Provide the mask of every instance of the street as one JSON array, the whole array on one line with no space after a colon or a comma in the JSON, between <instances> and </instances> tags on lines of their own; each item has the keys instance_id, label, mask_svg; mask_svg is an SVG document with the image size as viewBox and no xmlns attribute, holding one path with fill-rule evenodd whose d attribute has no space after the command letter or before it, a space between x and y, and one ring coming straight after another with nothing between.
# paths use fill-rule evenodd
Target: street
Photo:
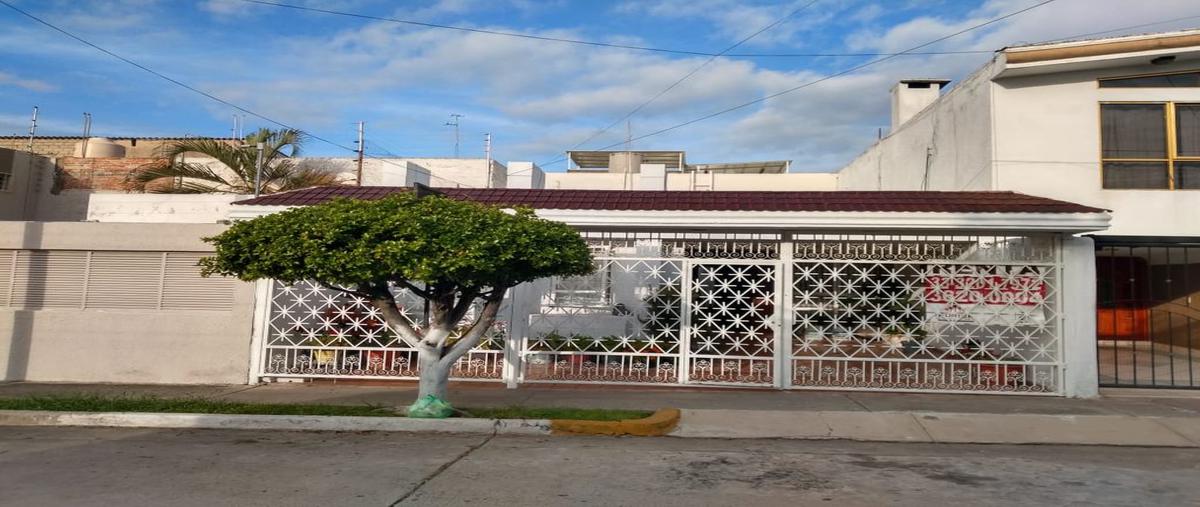
<instances>
[{"instance_id":1,"label":"street","mask_svg":"<svg viewBox=\"0 0 1200 507\"><path fill-rule=\"evenodd\" d=\"M859 443L844 441L724 440L662 438L522 437L427 434L333 433L0 427L0 502L4 505L136 506L141 505L573 505L809 505L827 502L831 505L1037 505L1195 505L1200 495L1200 449Z\"/></svg>"}]
</instances>

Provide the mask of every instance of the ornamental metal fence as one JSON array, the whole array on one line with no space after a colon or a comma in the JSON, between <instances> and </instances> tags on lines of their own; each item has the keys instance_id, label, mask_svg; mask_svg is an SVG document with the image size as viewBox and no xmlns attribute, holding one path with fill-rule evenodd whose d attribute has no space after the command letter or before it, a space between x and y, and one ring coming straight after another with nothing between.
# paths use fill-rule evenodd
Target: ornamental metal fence
<instances>
[{"instance_id":1,"label":"ornamental metal fence","mask_svg":"<svg viewBox=\"0 0 1200 507\"><path fill-rule=\"evenodd\" d=\"M1057 244L1054 237L928 237L828 236L815 235L793 238L791 386L803 387L946 391L1056 392L1060 383L1060 351Z\"/></svg>"},{"instance_id":2,"label":"ornamental metal fence","mask_svg":"<svg viewBox=\"0 0 1200 507\"><path fill-rule=\"evenodd\" d=\"M925 236L582 232L593 251L597 269L587 276L543 279L513 288L489 337L457 364L453 378L521 383L575 383L756 386L790 388L1027 393L1058 393L1062 382L1059 300L1059 249L1057 236ZM416 352L404 346L383 323L376 310L361 299L311 283L289 286L275 283L261 370L265 377L330 377L415 378ZM421 299L397 291L403 313L419 328L424 310Z\"/></svg>"},{"instance_id":3,"label":"ornamental metal fence","mask_svg":"<svg viewBox=\"0 0 1200 507\"><path fill-rule=\"evenodd\" d=\"M379 311L365 299L311 282L303 282L291 285L273 281L271 289L269 318L264 343L262 376L267 377L330 378L375 378L416 379L418 374L417 350L409 347L385 324ZM451 376L460 380L501 380L504 367L505 320L499 320L481 344L458 361ZM400 302L398 308L413 327L420 331L424 322L424 301L403 289L392 288Z\"/></svg>"}]
</instances>

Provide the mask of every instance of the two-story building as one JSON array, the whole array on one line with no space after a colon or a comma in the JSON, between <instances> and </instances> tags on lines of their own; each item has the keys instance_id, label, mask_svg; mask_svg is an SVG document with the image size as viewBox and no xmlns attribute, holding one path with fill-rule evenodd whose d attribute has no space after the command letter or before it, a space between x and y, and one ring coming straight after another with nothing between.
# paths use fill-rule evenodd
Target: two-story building
<instances>
[{"instance_id":1,"label":"two-story building","mask_svg":"<svg viewBox=\"0 0 1200 507\"><path fill-rule=\"evenodd\" d=\"M1007 47L998 51L990 62L956 85L940 79L903 80L893 88L892 131L839 172L838 183L842 190L1007 190L1066 200L1113 211L1112 227L1094 235L1096 247L1098 364L1102 386L1200 387L1200 29L1177 32Z\"/></svg>"}]
</instances>

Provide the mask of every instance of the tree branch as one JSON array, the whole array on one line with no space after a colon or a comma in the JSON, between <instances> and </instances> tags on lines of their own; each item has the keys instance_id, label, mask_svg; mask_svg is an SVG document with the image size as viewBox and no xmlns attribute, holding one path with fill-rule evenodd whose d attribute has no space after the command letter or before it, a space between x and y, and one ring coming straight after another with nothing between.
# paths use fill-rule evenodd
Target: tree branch
<instances>
[{"instance_id":1,"label":"tree branch","mask_svg":"<svg viewBox=\"0 0 1200 507\"><path fill-rule=\"evenodd\" d=\"M368 300L380 311L386 323L395 331L402 341L411 347L416 348L420 346L421 338L402 313L398 310L394 299L385 282L384 284L364 284L369 294Z\"/></svg>"},{"instance_id":2,"label":"tree branch","mask_svg":"<svg viewBox=\"0 0 1200 507\"><path fill-rule=\"evenodd\" d=\"M363 298L368 300L373 298L374 296L366 292L359 291L321 282L316 282L321 286L328 289Z\"/></svg>"},{"instance_id":3,"label":"tree branch","mask_svg":"<svg viewBox=\"0 0 1200 507\"><path fill-rule=\"evenodd\" d=\"M473 305L478 293L478 289L465 289L459 299L459 300L452 310L449 317L449 323L451 328L457 325L470 309Z\"/></svg>"},{"instance_id":4,"label":"tree branch","mask_svg":"<svg viewBox=\"0 0 1200 507\"><path fill-rule=\"evenodd\" d=\"M494 295L485 299L485 306L471 328L449 348L440 360L442 364L447 366L451 365L479 343L484 334L490 329L495 320L503 298L503 291L498 298Z\"/></svg>"},{"instance_id":5,"label":"tree branch","mask_svg":"<svg viewBox=\"0 0 1200 507\"><path fill-rule=\"evenodd\" d=\"M507 292L508 288L506 287L496 287L491 290L480 294L480 296L486 299L496 297L503 298L503 295Z\"/></svg>"}]
</instances>

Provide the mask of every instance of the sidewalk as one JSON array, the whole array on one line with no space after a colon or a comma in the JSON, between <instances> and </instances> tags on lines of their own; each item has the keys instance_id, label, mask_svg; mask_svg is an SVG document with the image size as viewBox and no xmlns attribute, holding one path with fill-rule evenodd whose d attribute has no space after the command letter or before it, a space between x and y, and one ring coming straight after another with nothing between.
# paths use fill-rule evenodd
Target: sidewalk
<instances>
[{"instance_id":1,"label":"sidewalk","mask_svg":"<svg viewBox=\"0 0 1200 507\"><path fill-rule=\"evenodd\" d=\"M451 388L450 399L457 407L511 406L645 409L682 408L684 417L673 435L684 437L825 439L834 438L874 441L984 443L1042 443L1200 447L1200 397L1198 393L1158 391L1109 391L1106 397L1090 400L1030 396L751 390L738 389L649 388L612 386L524 386L516 390L490 384L458 383ZM199 397L241 402L406 405L415 398L415 384L360 385L327 383L201 386L8 383L0 385L0 397L83 393Z\"/></svg>"}]
</instances>

